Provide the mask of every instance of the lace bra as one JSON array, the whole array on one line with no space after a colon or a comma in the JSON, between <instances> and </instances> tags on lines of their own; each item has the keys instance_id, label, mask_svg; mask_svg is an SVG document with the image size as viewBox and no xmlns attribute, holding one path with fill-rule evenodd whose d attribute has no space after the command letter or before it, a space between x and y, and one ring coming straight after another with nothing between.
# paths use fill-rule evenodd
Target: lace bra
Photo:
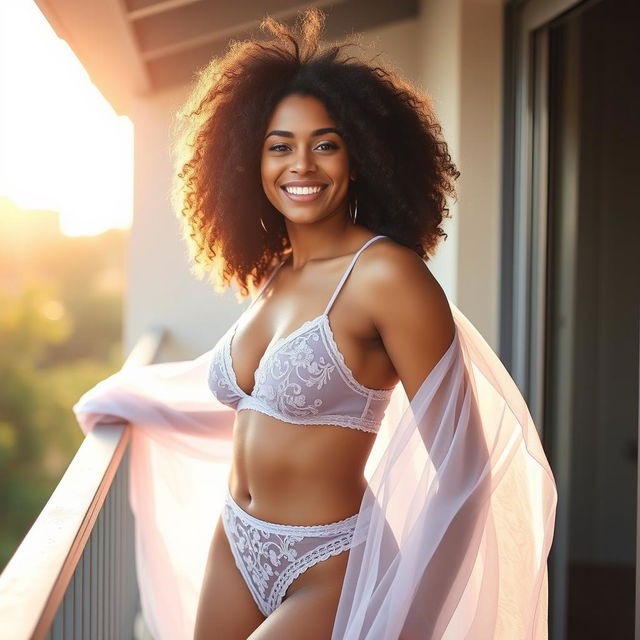
<instances>
[{"instance_id":1,"label":"lace bra","mask_svg":"<svg viewBox=\"0 0 640 640\"><path fill-rule=\"evenodd\" d=\"M269 345L261 358L254 376L254 388L249 395L238 386L231 358L231 345L240 317L214 346L208 376L209 389L220 402L239 411L250 409L260 412L285 422L296 424L335 425L376 433L379 427L394 389L373 389L360 384L353 376L336 344L329 322L328 313L360 254L373 242L387 236L377 235L366 242L356 253L343 275L323 313L305 322L291 333ZM263 293L285 259L272 272L247 309L251 307Z\"/></svg>"}]
</instances>

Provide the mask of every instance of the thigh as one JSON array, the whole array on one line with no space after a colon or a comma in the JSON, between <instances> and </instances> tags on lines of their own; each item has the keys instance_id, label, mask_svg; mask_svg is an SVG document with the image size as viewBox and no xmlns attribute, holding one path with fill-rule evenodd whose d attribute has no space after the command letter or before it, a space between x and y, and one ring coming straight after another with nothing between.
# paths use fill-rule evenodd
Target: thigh
<instances>
[{"instance_id":1,"label":"thigh","mask_svg":"<svg viewBox=\"0 0 640 640\"><path fill-rule=\"evenodd\" d=\"M197 611L194 640L245 640L261 623L265 618L257 607L235 563L220 518L215 529L210 548Z\"/></svg>"},{"instance_id":2,"label":"thigh","mask_svg":"<svg viewBox=\"0 0 640 640\"><path fill-rule=\"evenodd\" d=\"M343 582L349 551L344 551L338 555L329 558L312 566L292 583L282 604L249 636L248 640L280 640L284 637L288 640L330 640Z\"/></svg>"}]
</instances>

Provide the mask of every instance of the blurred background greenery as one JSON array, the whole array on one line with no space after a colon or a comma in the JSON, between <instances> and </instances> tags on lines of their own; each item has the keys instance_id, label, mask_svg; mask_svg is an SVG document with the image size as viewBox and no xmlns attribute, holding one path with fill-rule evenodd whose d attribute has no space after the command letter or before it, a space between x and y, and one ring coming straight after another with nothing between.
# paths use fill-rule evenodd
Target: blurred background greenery
<instances>
[{"instance_id":1,"label":"blurred background greenery","mask_svg":"<svg viewBox=\"0 0 640 640\"><path fill-rule=\"evenodd\" d=\"M84 437L72 413L72 406L84 391L120 368L122 361L122 319L127 231L113 229L95 236L67 237L60 232L58 214L50 211L23 211L7 198L0 198L0 381L0 572L6 564L50 496Z\"/></svg>"}]
</instances>

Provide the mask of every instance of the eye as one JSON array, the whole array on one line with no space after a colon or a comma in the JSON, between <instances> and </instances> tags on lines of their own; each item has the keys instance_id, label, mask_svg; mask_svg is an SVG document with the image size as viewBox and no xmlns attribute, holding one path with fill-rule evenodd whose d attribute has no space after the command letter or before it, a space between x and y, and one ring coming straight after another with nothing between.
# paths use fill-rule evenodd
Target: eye
<instances>
[{"instance_id":1,"label":"eye","mask_svg":"<svg viewBox=\"0 0 640 640\"><path fill-rule=\"evenodd\" d=\"M275 151L277 152L288 149L287 145L286 145L282 143L277 143L279 144L275 144L270 147L269 146L269 151Z\"/></svg>"},{"instance_id":2,"label":"eye","mask_svg":"<svg viewBox=\"0 0 640 640\"><path fill-rule=\"evenodd\" d=\"M338 147L335 143L331 142L321 142L316 148L320 149L320 146L321 147L326 147L325 149L321 149L321 150L329 150L338 149Z\"/></svg>"}]
</instances>

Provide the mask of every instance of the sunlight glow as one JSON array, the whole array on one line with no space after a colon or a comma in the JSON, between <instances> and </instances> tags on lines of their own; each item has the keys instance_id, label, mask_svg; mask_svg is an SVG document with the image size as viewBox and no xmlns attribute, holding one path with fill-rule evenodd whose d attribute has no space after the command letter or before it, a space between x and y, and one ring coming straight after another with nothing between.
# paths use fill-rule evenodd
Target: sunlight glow
<instances>
[{"instance_id":1,"label":"sunlight glow","mask_svg":"<svg viewBox=\"0 0 640 640\"><path fill-rule=\"evenodd\" d=\"M94 85L66 42L58 37L32 0L1 0L0 5L0 196L7 196L24 209L47 209L59 212L62 232L68 235L92 235L114 227L127 227L131 224L133 196L133 126L129 118L117 115Z\"/></svg>"}]
</instances>

